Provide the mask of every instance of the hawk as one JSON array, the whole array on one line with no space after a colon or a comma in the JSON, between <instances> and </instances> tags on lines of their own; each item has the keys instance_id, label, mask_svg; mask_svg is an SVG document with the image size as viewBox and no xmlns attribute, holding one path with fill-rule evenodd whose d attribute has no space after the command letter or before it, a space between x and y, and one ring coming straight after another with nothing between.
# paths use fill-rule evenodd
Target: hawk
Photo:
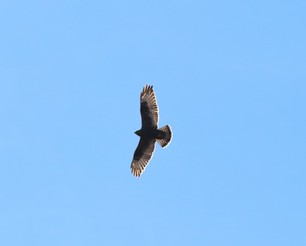
<instances>
[{"instance_id":1,"label":"hawk","mask_svg":"<svg viewBox=\"0 0 306 246\"><path fill-rule=\"evenodd\" d=\"M140 95L140 102L141 106L140 109L142 121L142 125L141 129L135 132L140 138L138 145L134 153L133 159L131 165L131 171L134 176L140 177L142 173L151 159L155 148L156 141L164 148L170 143L172 136L172 132L170 126L168 125L158 128L159 115L157 103L154 91L153 90L153 86L146 85L143 89Z\"/></svg>"}]
</instances>

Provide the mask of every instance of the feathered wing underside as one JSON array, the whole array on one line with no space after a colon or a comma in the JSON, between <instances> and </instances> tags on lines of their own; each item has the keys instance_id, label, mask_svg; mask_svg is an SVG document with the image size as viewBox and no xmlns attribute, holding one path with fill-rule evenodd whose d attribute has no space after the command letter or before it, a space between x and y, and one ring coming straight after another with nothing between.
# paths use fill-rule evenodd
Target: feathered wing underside
<instances>
[{"instance_id":1,"label":"feathered wing underside","mask_svg":"<svg viewBox=\"0 0 306 246\"><path fill-rule=\"evenodd\" d=\"M140 97L141 107L142 127L142 128L157 127L159 119L159 116L157 103L155 94L153 90L153 86L146 85L141 93Z\"/></svg>"},{"instance_id":2,"label":"feathered wing underside","mask_svg":"<svg viewBox=\"0 0 306 246\"><path fill-rule=\"evenodd\" d=\"M141 138L138 145L136 150L135 151L133 159L131 165L131 171L134 176L139 177L145 169L148 163L151 159L154 152L155 144L156 140L152 139L149 139Z\"/></svg>"}]
</instances>

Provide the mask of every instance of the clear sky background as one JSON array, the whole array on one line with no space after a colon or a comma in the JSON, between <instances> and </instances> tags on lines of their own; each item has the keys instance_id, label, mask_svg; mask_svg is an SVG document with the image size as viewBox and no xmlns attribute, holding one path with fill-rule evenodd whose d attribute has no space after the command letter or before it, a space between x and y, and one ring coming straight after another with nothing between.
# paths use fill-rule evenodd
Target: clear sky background
<instances>
[{"instance_id":1,"label":"clear sky background","mask_svg":"<svg viewBox=\"0 0 306 246\"><path fill-rule=\"evenodd\" d=\"M0 245L11 246L152 245L269 246L306 245L306 1L107 1L4 1L0 2ZM152 160L140 180L130 174L130 163L139 139L133 132L140 128L139 95L145 83L153 84L160 110L160 126L171 124L174 134L172 142L165 150L157 146Z\"/></svg>"}]
</instances>

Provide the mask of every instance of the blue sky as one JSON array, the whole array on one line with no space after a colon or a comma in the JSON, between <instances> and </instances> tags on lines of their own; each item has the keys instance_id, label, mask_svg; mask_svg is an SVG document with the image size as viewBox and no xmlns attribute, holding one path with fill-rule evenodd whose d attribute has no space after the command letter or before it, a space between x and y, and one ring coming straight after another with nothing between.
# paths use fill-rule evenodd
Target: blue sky
<instances>
[{"instance_id":1,"label":"blue sky","mask_svg":"<svg viewBox=\"0 0 306 246\"><path fill-rule=\"evenodd\" d=\"M13 1L0 1L0 199L0 245L46 246L89 245L193 245L235 246L306 245L306 178L306 113L306 31L306 1L231 1ZM130 174L130 163L139 139L133 132L140 128L139 95L145 83L153 84L160 109L160 125L171 124L174 135L172 142L166 150L157 146L152 160L140 180Z\"/></svg>"}]
</instances>

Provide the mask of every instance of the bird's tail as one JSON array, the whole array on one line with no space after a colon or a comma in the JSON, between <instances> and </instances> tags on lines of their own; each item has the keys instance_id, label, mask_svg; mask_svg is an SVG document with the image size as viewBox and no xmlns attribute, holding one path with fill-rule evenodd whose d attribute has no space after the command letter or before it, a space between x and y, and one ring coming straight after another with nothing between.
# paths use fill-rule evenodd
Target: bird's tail
<instances>
[{"instance_id":1,"label":"bird's tail","mask_svg":"<svg viewBox=\"0 0 306 246\"><path fill-rule=\"evenodd\" d=\"M158 129L161 131L165 133L165 137L163 139L159 139L157 140L158 142L161 146L162 147L166 147L171 141L172 137L172 133L171 129L169 125L165 125L167 126L164 126Z\"/></svg>"}]
</instances>

